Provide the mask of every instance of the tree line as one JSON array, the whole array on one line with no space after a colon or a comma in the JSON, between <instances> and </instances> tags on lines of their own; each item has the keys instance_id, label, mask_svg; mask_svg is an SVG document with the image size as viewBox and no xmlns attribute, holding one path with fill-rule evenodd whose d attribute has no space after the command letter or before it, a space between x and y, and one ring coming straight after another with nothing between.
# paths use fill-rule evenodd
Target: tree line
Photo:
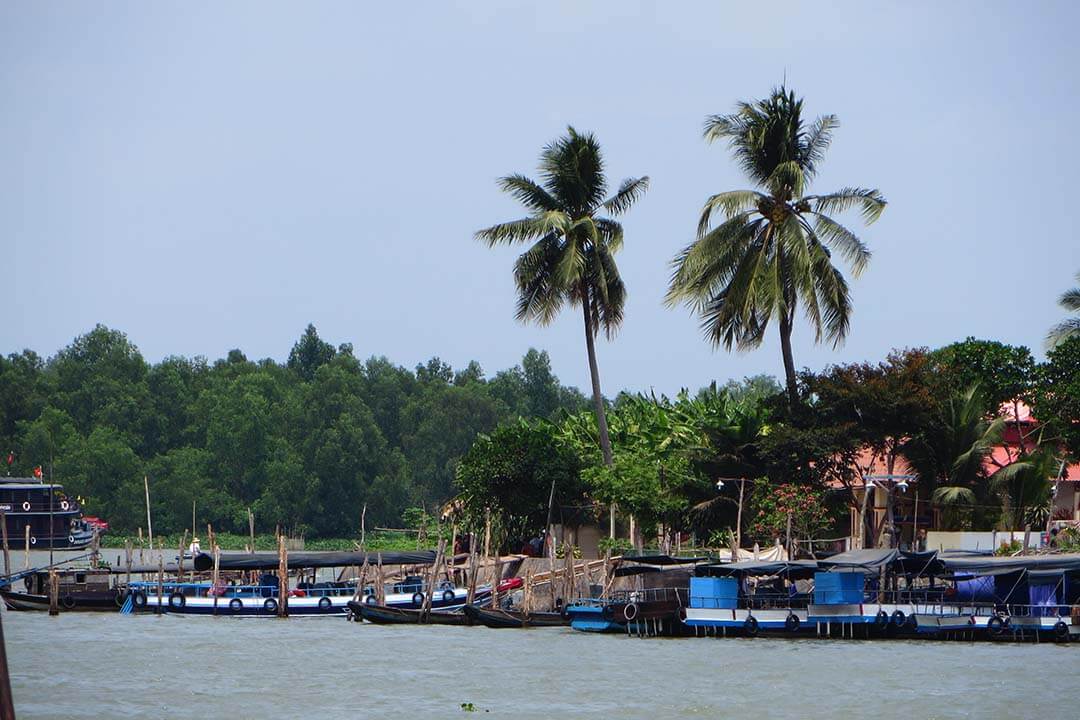
<instances>
[{"instance_id":1,"label":"tree line","mask_svg":"<svg viewBox=\"0 0 1080 720\"><path fill-rule=\"evenodd\" d=\"M145 526L143 477L149 478L154 530L175 533L190 525L193 500L199 523L212 522L217 529L247 532L247 509L252 508L261 531L275 528L324 536L356 534L366 504L368 526L397 526L406 507L426 507L431 512L451 494L456 462L478 435L518 416L542 418L580 410L587 401L578 390L562 385L553 373L547 353L530 349L519 365L487 377L476 361L456 371L437 357L411 370L378 356L358 360L349 344L335 346L323 340L311 325L296 342L283 365L269 359L251 361L238 349L213 363L202 357L171 357L150 364L123 332L98 325L46 360L30 349L0 358L0 447L15 457L9 472L27 477L39 465L71 494L84 498L86 513L100 515L122 532Z\"/></svg>"}]
</instances>

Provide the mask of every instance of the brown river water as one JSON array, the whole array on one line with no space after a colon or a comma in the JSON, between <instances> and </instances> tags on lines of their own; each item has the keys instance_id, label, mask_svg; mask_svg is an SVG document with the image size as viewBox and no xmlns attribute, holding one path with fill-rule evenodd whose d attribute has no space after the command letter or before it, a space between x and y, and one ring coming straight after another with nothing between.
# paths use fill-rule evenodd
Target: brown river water
<instances>
[{"instance_id":1,"label":"brown river water","mask_svg":"<svg viewBox=\"0 0 1080 720\"><path fill-rule=\"evenodd\" d=\"M645 639L616 635L592 635L561 628L518 630L433 626L377 626L328 617L280 619L68 613L50 619L46 613L4 612L2 620L18 718L416 718L471 717L460 706L469 702L480 715L520 718L873 718L877 720L935 718L1080 718L1080 695L1073 684L1080 668L1080 646L944 642L748 639Z\"/></svg>"}]
</instances>

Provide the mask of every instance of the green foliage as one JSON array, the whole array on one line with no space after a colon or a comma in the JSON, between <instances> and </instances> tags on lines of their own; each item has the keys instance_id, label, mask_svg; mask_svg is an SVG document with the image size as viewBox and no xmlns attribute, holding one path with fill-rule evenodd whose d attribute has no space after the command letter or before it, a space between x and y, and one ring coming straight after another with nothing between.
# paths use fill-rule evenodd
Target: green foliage
<instances>
[{"instance_id":1,"label":"green foliage","mask_svg":"<svg viewBox=\"0 0 1080 720\"><path fill-rule=\"evenodd\" d=\"M754 483L750 501L752 517L748 530L749 534L765 542L786 535L789 516L791 521L791 533L793 538L812 539L819 536L829 523L829 514L822 491L811 486L788 483L774 485L766 480L758 480Z\"/></svg>"},{"instance_id":2,"label":"green foliage","mask_svg":"<svg viewBox=\"0 0 1080 720\"><path fill-rule=\"evenodd\" d=\"M1001 404L1015 400L1027 400L1035 376L1035 362L1029 350L1022 346L1012 346L994 341L980 340L970 337L963 341L951 344L931 353L930 359L940 373L939 379L944 391L950 394L959 394L974 386L978 386L986 401L988 415L996 415Z\"/></svg>"},{"instance_id":3,"label":"green foliage","mask_svg":"<svg viewBox=\"0 0 1080 720\"><path fill-rule=\"evenodd\" d=\"M14 475L26 475L39 464L72 494L82 496L88 513L103 516L118 533L146 526L142 479L149 479L154 528L161 536L190 526L193 500L199 526L211 522L217 532L247 533L247 509L253 510L259 529L281 528L313 539L357 533L365 505L367 527L396 525L408 506L436 507L450 497L456 465L475 437L518 415L551 417L564 409L579 410L582 394L557 382L546 353L530 350L520 366L508 371L522 382L506 384L487 379L475 361L457 372L435 357L412 372L380 357L358 362L347 343L336 349L309 326L293 347L284 366L271 360L251 361L238 349L210 364L203 358L168 357L150 366L124 334L99 325L45 362L31 351L0 357L0 447L15 454Z\"/></svg>"},{"instance_id":4,"label":"green foliage","mask_svg":"<svg viewBox=\"0 0 1080 720\"><path fill-rule=\"evenodd\" d=\"M1048 333L1046 342L1048 347L1052 349L1061 343L1071 338L1080 337L1080 286L1066 291L1059 297L1059 304L1065 311L1073 313L1074 317L1069 317L1054 326ZM1080 282L1080 272L1075 278Z\"/></svg>"},{"instance_id":5,"label":"green foliage","mask_svg":"<svg viewBox=\"0 0 1080 720\"><path fill-rule=\"evenodd\" d=\"M605 536L598 541L598 546L600 553L605 554L610 552L612 556L619 556L628 554L633 550L633 546L629 540L624 538L612 538Z\"/></svg>"},{"instance_id":6,"label":"green foliage","mask_svg":"<svg viewBox=\"0 0 1080 720\"><path fill-rule=\"evenodd\" d=\"M697 238L672 261L673 270L667 297L668 304L686 303L699 317L705 334L714 345L744 349L760 346L772 318L779 322L790 401L797 400L795 370L790 351L791 328L799 304L817 337L838 344L846 338L852 309L848 282L832 262L834 252L850 263L853 276L858 276L870 260L870 251L855 234L831 217L832 213L858 207L865 223L873 223L887 204L879 191L848 187L828 195L805 195L831 140L831 132L838 124L835 116L823 116L807 126L802 117L802 100L781 86L766 99L753 103L740 103L735 114L709 117L704 128L706 141L728 140L738 163L758 189L722 192L707 199L699 220Z\"/></svg>"},{"instance_id":7,"label":"green foliage","mask_svg":"<svg viewBox=\"0 0 1080 720\"><path fill-rule=\"evenodd\" d=\"M549 505L553 501L553 521L562 523L585 502L578 455L567 446L558 442L554 427L549 422L520 420L499 427L488 435L480 435L459 463L455 482L465 524L476 531L482 530L489 509L507 545L514 551L525 541L547 528Z\"/></svg>"},{"instance_id":8,"label":"green foliage","mask_svg":"<svg viewBox=\"0 0 1080 720\"><path fill-rule=\"evenodd\" d=\"M1036 385L1033 395L1033 413L1038 420L1048 425L1053 437L1061 438L1073 458L1080 458L1080 336L1074 336L1060 342L1047 352L1047 361L1038 367Z\"/></svg>"}]
</instances>

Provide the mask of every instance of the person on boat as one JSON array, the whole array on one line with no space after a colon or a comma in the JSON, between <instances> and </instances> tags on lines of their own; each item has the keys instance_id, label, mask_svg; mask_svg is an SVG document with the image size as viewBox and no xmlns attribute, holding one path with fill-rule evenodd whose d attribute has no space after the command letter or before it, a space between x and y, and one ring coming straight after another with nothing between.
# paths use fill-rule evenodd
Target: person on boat
<instances>
[{"instance_id":1,"label":"person on boat","mask_svg":"<svg viewBox=\"0 0 1080 720\"><path fill-rule=\"evenodd\" d=\"M193 537L192 541L189 546L188 553L193 557L199 554L201 550L198 537Z\"/></svg>"}]
</instances>

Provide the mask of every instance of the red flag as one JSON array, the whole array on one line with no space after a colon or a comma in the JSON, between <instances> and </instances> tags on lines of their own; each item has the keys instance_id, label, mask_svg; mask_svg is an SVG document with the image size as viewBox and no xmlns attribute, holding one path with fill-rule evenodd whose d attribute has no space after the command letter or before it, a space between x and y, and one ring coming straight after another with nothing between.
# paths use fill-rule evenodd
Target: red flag
<instances>
[{"instance_id":1,"label":"red flag","mask_svg":"<svg viewBox=\"0 0 1080 720\"><path fill-rule=\"evenodd\" d=\"M40 465L33 468L33 473L34 477L39 478L39 479L43 477L43 473Z\"/></svg>"},{"instance_id":2,"label":"red flag","mask_svg":"<svg viewBox=\"0 0 1080 720\"><path fill-rule=\"evenodd\" d=\"M12 465L14 461L14 455L13 451L9 451L9 454L7 458L7 462L8 466Z\"/></svg>"}]
</instances>

